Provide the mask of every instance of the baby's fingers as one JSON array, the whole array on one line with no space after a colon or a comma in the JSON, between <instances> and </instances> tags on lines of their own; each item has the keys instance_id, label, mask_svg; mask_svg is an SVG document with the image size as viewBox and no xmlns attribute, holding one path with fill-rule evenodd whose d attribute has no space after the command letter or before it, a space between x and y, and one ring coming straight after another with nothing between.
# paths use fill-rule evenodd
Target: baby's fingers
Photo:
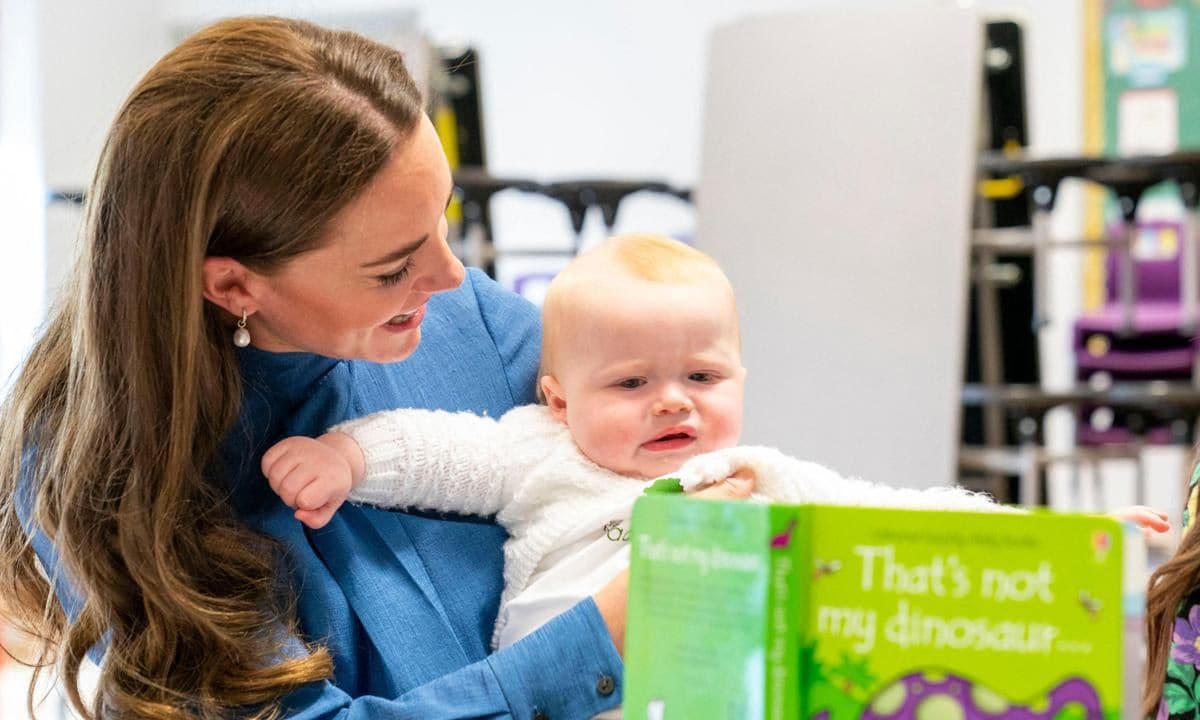
<instances>
[{"instance_id":1,"label":"baby's fingers","mask_svg":"<svg viewBox=\"0 0 1200 720\"><path fill-rule=\"evenodd\" d=\"M338 506L338 504L331 504L321 508L313 510L297 510L294 514L295 518L307 526L313 529L319 529L325 526L331 519Z\"/></svg>"},{"instance_id":2,"label":"baby's fingers","mask_svg":"<svg viewBox=\"0 0 1200 720\"><path fill-rule=\"evenodd\" d=\"M315 511L337 500L335 491L330 486L328 482L318 478L302 487L296 495L294 504L288 504L299 510Z\"/></svg>"},{"instance_id":3,"label":"baby's fingers","mask_svg":"<svg viewBox=\"0 0 1200 720\"><path fill-rule=\"evenodd\" d=\"M272 482L272 487L286 505L297 509L297 499L301 492L315 480L310 471L301 465L296 465L279 482Z\"/></svg>"},{"instance_id":4,"label":"baby's fingers","mask_svg":"<svg viewBox=\"0 0 1200 720\"><path fill-rule=\"evenodd\" d=\"M693 493L692 497L721 500L740 500L748 498L754 491L756 487L757 479L754 473L746 468L738 471L705 489Z\"/></svg>"},{"instance_id":5,"label":"baby's fingers","mask_svg":"<svg viewBox=\"0 0 1200 720\"><path fill-rule=\"evenodd\" d=\"M261 463L261 470L269 479L274 475L281 478L290 469L289 465L294 466L295 459L289 461L288 452L294 444L290 441L294 438L287 438L272 446L263 456Z\"/></svg>"}]
</instances>

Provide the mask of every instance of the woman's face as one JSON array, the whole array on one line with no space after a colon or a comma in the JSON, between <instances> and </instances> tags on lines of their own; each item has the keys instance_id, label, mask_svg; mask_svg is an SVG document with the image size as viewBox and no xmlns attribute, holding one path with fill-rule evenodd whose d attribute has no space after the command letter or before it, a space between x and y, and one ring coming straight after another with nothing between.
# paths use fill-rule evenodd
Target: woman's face
<instances>
[{"instance_id":1,"label":"woman's face","mask_svg":"<svg viewBox=\"0 0 1200 720\"><path fill-rule=\"evenodd\" d=\"M366 188L333 219L326 242L318 249L302 254L274 274L259 277L262 284L257 310L247 321L254 347L275 352L301 351L339 358L392 363L407 358L418 347L426 302L432 294L460 286L465 270L447 246L445 213L453 186L447 162L432 124L425 118Z\"/></svg>"}]
</instances>

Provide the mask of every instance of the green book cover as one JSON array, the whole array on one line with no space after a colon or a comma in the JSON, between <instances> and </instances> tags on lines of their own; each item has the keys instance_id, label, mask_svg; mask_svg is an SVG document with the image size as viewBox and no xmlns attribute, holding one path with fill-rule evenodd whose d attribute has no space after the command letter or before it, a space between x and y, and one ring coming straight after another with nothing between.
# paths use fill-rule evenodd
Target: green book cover
<instances>
[{"instance_id":1,"label":"green book cover","mask_svg":"<svg viewBox=\"0 0 1200 720\"><path fill-rule=\"evenodd\" d=\"M626 654L625 718L641 720L843 720L1039 718L1121 718L1124 649L1131 617L1140 612L1138 593L1123 593L1124 547L1139 540L1110 518L1078 515L942 512L718 502L662 495L642 497L634 507Z\"/></svg>"}]
</instances>

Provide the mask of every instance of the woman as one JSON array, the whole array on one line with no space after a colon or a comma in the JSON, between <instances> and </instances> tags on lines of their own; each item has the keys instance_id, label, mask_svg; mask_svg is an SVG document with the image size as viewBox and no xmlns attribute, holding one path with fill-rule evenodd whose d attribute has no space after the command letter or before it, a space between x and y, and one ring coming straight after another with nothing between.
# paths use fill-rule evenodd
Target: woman
<instances>
[{"instance_id":1,"label":"woman","mask_svg":"<svg viewBox=\"0 0 1200 720\"><path fill-rule=\"evenodd\" d=\"M81 262L7 399L0 427L0 597L13 598L7 611L48 641L44 661L56 657L75 706L79 665L87 653L104 658L94 713L105 717L202 718L285 715L301 718L586 718L619 702L625 589L622 577L518 644L489 656L487 643L501 591L501 529L487 522L347 506L323 530L308 532L274 496L258 470L263 449L287 434L316 434L338 421L397 405L500 413L532 399L539 335L535 310L475 272L465 274L446 246L444 212L452 187L446 161L398 53L359 37L291 20L260 18L223 21L190 37L149 71L117 114L92 185ZM744 496L745 483L722 492Z\"/></svg>"}]
</instances>

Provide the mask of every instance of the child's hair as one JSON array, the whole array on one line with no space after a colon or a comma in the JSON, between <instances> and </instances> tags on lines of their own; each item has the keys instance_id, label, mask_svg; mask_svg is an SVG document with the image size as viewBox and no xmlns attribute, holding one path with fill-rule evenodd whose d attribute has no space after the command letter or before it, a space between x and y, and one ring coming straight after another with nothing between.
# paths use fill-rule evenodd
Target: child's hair
<instances>
[{"instance_id":1,"label":"child's hair","mask_svg":"<svg viewBox=\"0 0 1200 720\"><path fill-rule=\"evenodd\" d=\"M1189 528L1172 558L1158 567L1151 575L1148 585L1145 622L1147 649L1146 672L1142 701L1142 717L1155 717L1162 697L1164 680L1175 620L1186 597L1200 586L1200 534L1196 530L1197 520L1193 515ZM1194 468L1200 459L1199 450L1188 469Z\"/></svg>"},{"instance_id":2,"label":"child's hair","mask_svg":"<svg viewBox=\"0 0 1200 720\"><path fill-rule=\"evenodd\" d=\"M686 244L662 235L640 233L613 236L573 260L550 284L545 295L542 310L542 324L543 330L541 367L539 371L538 400L543 400L540 384L540 377L553 373L556 348L564 328L569 309L578 305L581 295L603 282L603 275L598 280L596 268L601 267L610 274L615 270L623 270L629 277L664 284L712 285L728 295L730 302L735 302L732 286L716 262L706 254Z\"/></svg>"}]
</instances>

